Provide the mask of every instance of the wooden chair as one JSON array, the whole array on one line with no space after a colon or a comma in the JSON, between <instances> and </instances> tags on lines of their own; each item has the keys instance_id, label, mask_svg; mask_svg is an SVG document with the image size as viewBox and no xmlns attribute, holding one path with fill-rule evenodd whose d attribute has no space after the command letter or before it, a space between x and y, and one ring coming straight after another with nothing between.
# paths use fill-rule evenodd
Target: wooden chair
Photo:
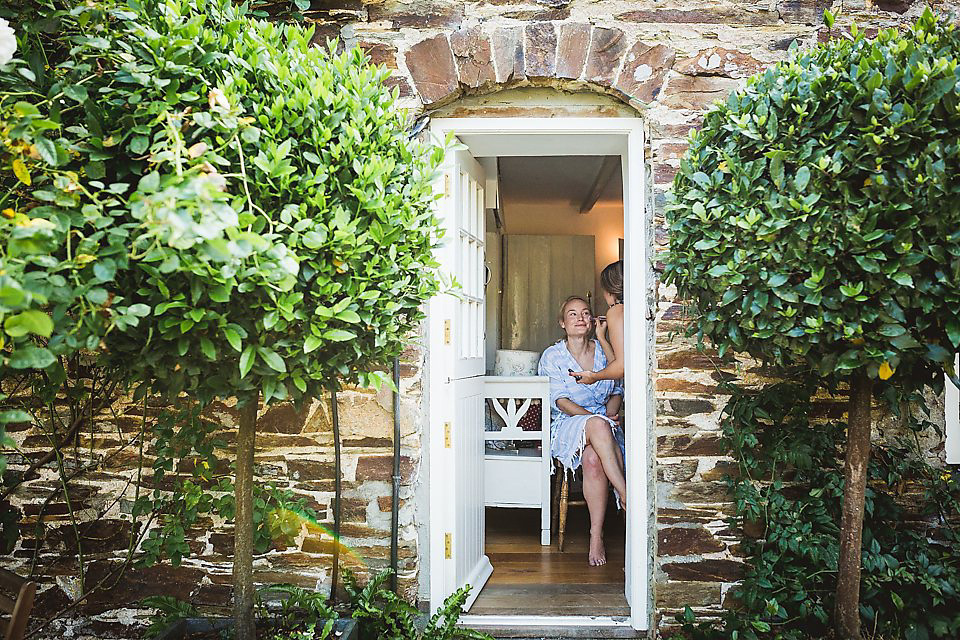
<instances>
[{"instance_id":1,"label":"wooden chair","mask_svg":"<svg viewBox=\"0 0 960 640\"><path fill-rule=\"evenodd\" d=\"M555 482L553 500L554 505L553 516L553 529L558 535L558 545L559 551L563 552L568 506L586 506L585 499L569 500L569 488L571 476L558 461L554 460L556 478Z\"/></svg>"},{"instance_id":2,"label":"wooden chair","mask_svg":"<svg viewBox=\"0 0 960 640\"><path fill-rule=\"evenodd\" d=\"M4 640L22 640L24 635L33 605L37 587L36 583L0 567L0 611L9 615L9 619L0 619L0 628L4 633ZM14 600L10 595L16 596Z\"/></svg>"}]
</instances>

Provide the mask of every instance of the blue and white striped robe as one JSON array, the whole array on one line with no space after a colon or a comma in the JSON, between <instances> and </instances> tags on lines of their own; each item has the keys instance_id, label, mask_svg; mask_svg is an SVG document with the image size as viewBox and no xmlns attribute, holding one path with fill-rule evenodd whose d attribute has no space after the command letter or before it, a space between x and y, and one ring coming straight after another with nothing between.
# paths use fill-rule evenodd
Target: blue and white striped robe
<instances>
[{"instance_id":1,"label":"blue and white striped robe","mask_svg":"<svg viewBox=\"0 0 960 640\"><path fill-rule=\"evenodd\" d=\"M623 395L622 381L600 380L590 385L580 384L569 374L569 370L578 371L583 369L566 347L566 342L562 340L544 350L538 365L538 375L550 377L551 433L551 455L559 460L568 472L579 468L586 438L585 427L588 420L594 416L601 417L609 423L621 450L621 454L625 454L623 430L605 414L607 400L614 395ZM567 415L557 407L557 399L566 398L588 410L592 415ZM599 343L594 339L594 355L593 372L606 368L607 360Z\"/></svg>"}]
</instances>

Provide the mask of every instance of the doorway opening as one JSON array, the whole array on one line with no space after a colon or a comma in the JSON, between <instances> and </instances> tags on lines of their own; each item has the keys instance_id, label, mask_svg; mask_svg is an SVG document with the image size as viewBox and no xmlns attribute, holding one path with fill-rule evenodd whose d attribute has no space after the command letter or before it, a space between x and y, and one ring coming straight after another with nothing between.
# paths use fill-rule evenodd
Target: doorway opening
<instances>
[{"instance_id":1,"label":"doorway opening","mask_svg":"<svg viewBox=\"0 0 960 640\"><path fill-rule=\"evenodd\" d=\"M436 118L430 126L440 137L452 132L464 147L449 155L437 211L446 232L438 257L442 269L456 278L460 291L435 297L427 307L428 502L430 519L426 529L428 590L431 609L435 612L450 593L466 585L473 587L464 624L481 628L624 627L623 631L650 629L650 429L653 414L649 367L648 283L652 281L648 248L647 189L642 122L636 118L467 118ZM624 338L627 495L626 518L612 509L605 522L608 563L591 573L584 548L588 532L586 507L570 505L563 553L551 525L549 383L548 377L497 375L499 352L527 352L527 358L538 361L541 350L561 338L556 306L570 295L581 295L601 312L598 270L624 256L625 326L631 327ZM490 411L501 419L508 428L487 432ZM540 426L529 424L530 407L539 403ZM495 446L497 440L529 441L502 448ZM573 605L600 601L594 607ZM562 595L569 606L558 606Z\"/></svg>"},{"instance_id":2,"label":"doorway opening","mask_svg":"<svg viewBox=\"0 0 960 640\"><path fill-rule=\"evenodd\" d=\"M487 376L537 375L536 364L544 350L564 336L558 324L558 309L569 296L582 296L595 316L603 316L608 309L600 290L600 273L607 264L623 259L623 180L620 156L557 156L480 158L480 163L496 181L487 180L487 189L496 188L496 198L487 197L486 224L485 241L485 363ZM625 593L625 522L608 487L607 508L592 516L602 523L606 565L588 565L590 514L583 498L583 472L568 474L554 468L547 497L550 535L543 532L541 496L530 499L530 489L544 469L535 462L543 454L544 440L487 440L484 453L485 552L494 569L469 612L474 615L563 616L630 616ZM485 396L484 430L499 431L505 426L493 403L506 407L508 401ZM524 430L540 426L542 412L551 410L534 399L518 422ZM569 499L561 504L561 481L567 475ZM564 528L562 548L559 528ZM567 506L562 519L559 507Z\"/></svg>"}]
</instances>

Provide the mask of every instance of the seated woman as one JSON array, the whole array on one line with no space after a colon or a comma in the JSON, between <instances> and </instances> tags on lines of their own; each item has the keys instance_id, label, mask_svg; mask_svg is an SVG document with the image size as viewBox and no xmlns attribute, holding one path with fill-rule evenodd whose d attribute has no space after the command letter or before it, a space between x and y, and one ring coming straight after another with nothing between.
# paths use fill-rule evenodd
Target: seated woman
<instances>
[{"instance_id":1,"label":"seated woman","mask_svg":"<svg viewBox=\"0 0 960 640\"><path fill-rule=\"evenodd\" d=\"M607 363L603 350L593 338L594 320L587 301L573 295L561 305L559 323L567 337L544 350L539 363L538 374L550 378L551 412L551 455L560 461L567 473L583 466L583 492L590 515L590 536L589 565L598 566L606 563L603 535L603 524L611 484L614 488L625 505L626 489L623 461L623 434L616 420L621 405L623 390L619 381L600 380L588 385L580 384L569 375L569 371L593 371L603 369Z\"/></svg>"}]
</instances>

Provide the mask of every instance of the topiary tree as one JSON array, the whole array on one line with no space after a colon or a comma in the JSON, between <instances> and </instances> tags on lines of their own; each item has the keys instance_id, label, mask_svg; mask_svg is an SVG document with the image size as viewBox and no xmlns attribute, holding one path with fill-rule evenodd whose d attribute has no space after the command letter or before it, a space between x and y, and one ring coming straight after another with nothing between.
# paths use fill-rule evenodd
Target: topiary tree
<instances>
[{"instance_id":1,"label":"topiary tree","mask_svg":"<svg viewBox=\"0 0 960 640\"><path fill-rule=\"evenodd\" d=\"M941 22L928 10L911 29L885 31L869 41L853 27L849 37L834 39L750 78L746 87L709 112L700 131L692 135L667 208L671 247L664 277L697 314L691 331L713 343L721 355L729 351L745 352L765 362L780 365L801 363L817 371L826 384L842 380L849 384L849 416L835 618L839 638L859 638L860 558L866 472L870 449L871 400L881 380L906 388L939 383L944 368L952 372L952 355L960 345L960 143L960 37L952 24Z\"/></svg>"},{"instance_id":2,"label":"topiary tree","mask_svg":"<svg viewBox=\"0 0 960 640\"><path fill-rule=\"evenodd\" d=\"M236 469L235 610L238 639L253 638L253 461L258 403L307 400L343 383L380 384L376 367L397 356L421 319L420 305L439 289L432 255L439 232L433 213L433 184L444 150L410 141L396 91L385 89L386 70L371 66L358 49L343 53L310 46L313 30L251 19L228 0L167 0L142 4L103 2L61 12L60 63L45 73L42 56L27 56L7 78L33 100L5 108L3 116L16 120L18 152L5 176L15 195L17 212L62 238L37 251L69 262L70 272L93 283L98 293L72 293L67 318L88 307L93 319L110 320L88 332L104 366L120 368L143 386L172 400L185 393L201 400L237 397L240 410Z\"/></svg>"}]
</instances>

